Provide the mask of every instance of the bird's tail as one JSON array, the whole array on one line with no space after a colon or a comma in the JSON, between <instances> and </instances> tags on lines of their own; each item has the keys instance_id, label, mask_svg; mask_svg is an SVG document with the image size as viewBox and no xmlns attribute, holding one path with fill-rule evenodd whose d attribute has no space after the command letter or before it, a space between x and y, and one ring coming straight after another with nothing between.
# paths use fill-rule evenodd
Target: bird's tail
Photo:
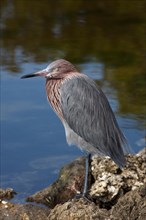
<instances>
[{"instance_id":1,"label":"bird's tail","mask_svg":"<svg viewBox=\"0 0 146 220\"><path fill-rule=\"evenodd\" d=\"M118 132L118 137L114 138L111 138L109 149L109 155L114 162L120 167L118 168L123 168L126 164L126 162L125 155L132 152L130 146L129 146L125 137L121 131Z\"/></svg>"}]
</instances>

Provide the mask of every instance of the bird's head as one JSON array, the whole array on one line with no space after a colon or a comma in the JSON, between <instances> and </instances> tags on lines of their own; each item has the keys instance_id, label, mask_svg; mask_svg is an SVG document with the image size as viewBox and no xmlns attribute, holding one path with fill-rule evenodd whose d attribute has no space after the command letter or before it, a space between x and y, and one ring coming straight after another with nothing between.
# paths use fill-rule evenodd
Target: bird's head
<instances>
[{"instance_id":1,"label":"bird's head","mask_svg":"<svg viewBox=\"0 0 146 220\"><path fill-rule=\"evenodd\" d=\"M60 60L57 60L51 63L47 66L48 67L44 69L32 74L28 74L21 77L22 79L27 78L39 76L45 77L47 79L59 79L63 78L66 73L73 72L77 72L76 68L69 62L63 59L58 59Z\"/></svg>"}]
</instances>

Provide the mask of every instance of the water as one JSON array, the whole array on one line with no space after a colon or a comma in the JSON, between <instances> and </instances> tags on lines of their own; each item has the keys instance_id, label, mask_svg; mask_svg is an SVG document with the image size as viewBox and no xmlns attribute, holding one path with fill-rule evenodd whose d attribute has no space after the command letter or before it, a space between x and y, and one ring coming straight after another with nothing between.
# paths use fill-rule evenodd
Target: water
<instances>
[{"instance_id":1,"label":"water","mask_svg":"<svg viewBox=\"0 0 146 220\"><path fill-rule=\"evenodd\" d=\"M60 121L47 102L45 90L45 81L41 78L35 78L24 80L19 79L21 76L45 68L49 63L58 58L65 58L72 62L80 70L95 80L100 85L107 96L121 128L125 134L134 152L137 152L145 146L145 142L140 141L145 137L145 73L143 51L144 46L143 35L144 14L142 4L137 1L131 9L127 9L127 3L121 5L116 7L114 1L110 1L97 4L95 0L92 5L86 2L86 4L77 5L70 1L70 4L60 2L59 5L51 2L48 8L39 1L30 2L26 10L25 0L18 1L3 1L2 7L1 36L2 47L1 52L2 56L1 71L1 186L4 188L11 187L18 192L15 201L24 202L25 197L51 184L57 177L59 171L62 166L67 163L82 155L79 149L74 146L70 148L66 143L64 129ZM35 12L30 16L32 7ZM107 5L108 3L109 11L107 11ZM54 7L54 14L51 12ZM115 14L111 13L115 10Z\"/></svg>"}]
</instances>

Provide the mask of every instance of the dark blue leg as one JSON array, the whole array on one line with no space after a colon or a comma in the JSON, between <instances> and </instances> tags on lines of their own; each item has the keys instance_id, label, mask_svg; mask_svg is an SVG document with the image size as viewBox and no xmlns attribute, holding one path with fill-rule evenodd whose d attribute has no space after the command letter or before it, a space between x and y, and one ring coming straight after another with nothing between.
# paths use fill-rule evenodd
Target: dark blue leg
<instances>
[{"instance_id":1,"label":"dark blue leg","mask_svg":"<svg viewBox=\"0 0 146 220\"><path fill-rule=\"evenodd\" d=\"M86 160L85 173L85 178L84 185L83 194L81 195L85 196L87 192L88 188L88 180L89 168L89 164L91 156L91 154L87 154L89 155L86 155Z\"/></svg>"}]
</instances>

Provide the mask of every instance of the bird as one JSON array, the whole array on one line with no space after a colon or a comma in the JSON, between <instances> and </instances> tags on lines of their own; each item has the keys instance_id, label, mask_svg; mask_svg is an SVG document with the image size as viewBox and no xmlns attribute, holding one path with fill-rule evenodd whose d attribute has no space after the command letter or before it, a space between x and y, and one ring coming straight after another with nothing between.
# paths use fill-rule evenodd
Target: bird
<instances>
[{"instance_id":1,"label":"bird","mask_svg":"<svg viewBox=\"0 0 146 220\"><path fill-rule=\"evenodd\" d=\"M31 77L43 76L46 80L46 90L47 98L51 106L56 113L60 119L64 127L66 136L67 143L70 145L75 145L79 147L82 151L86 152L86 169L84 187L82 195L87 194L88 182L89 160L92 154L97 154L100 156L107 156L111 158L117 165L121 169L126 165L125 153L128 145L127 141L118 124L112 109L105 94L95 81L90 78L85 74L79 72L73 64L68 61L64 59L59 59L50 63L46 68L35 73L25 75L21 77L23 79Z\"/></svg>"}]
</instances>

